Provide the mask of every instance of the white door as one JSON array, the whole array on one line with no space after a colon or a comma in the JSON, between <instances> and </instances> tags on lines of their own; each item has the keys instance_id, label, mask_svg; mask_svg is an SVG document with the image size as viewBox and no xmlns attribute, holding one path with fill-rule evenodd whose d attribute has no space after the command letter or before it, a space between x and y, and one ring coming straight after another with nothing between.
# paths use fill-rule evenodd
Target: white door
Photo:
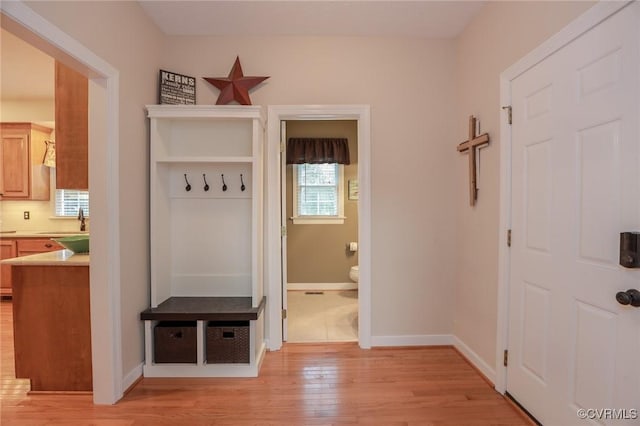
<instances>
[{"instance_id":1,"label":"white door","mask_svg":"<svg viewBox=\"0 0 640 426\"><path fill-rule=\"evenodd\" d=\"M640 231L640 77L640 4L635 1L512 81L512 239L509 287L509 363L507 369L507 391L544 425L603 424L640 424L640 309L616 303L616 293L632 288L640 289L640 269L627 269L619 266L619 234L623 231ZM590 418L599 417L594 423L580 419L582 408ZM620 411L595 411L609 408Z\"/></svg>"}]
</instances>

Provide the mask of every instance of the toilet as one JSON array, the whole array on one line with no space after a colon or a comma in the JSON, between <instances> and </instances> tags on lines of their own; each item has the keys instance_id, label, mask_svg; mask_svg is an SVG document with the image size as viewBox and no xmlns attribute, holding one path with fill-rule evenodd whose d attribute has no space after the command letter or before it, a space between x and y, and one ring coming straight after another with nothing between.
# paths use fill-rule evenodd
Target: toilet
<instances>
[{"instance_id":1,"label":"toilet","mask_svg":"<svg viewBox=\"0 0 640 426\"><path fill-rule=\"evenodd\" d=\"M357 264L356 266L352 266L350 269L349 276L352 281L357 283L359 280L359 267Z\"/></svg>"}]
</instances>

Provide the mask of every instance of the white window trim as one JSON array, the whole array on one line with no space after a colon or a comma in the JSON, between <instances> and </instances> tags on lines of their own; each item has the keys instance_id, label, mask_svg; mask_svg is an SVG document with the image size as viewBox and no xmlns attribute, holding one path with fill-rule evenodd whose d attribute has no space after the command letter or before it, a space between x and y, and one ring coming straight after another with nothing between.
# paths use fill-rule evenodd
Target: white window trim
<instances>
[{"instance_id":1,"label":"white window trim","mask_svg":"<svg viewBox=\"0 0 640 426\"><path fill-rule=\"evenodd\" d=\"M298 215L298 205L297 201L298 185L298 174L296 165L294 164L292 168L293 176L292 180L293 182L292 188L293 192L293 216L289 219L293 220L293 224L314 224L318 225L323 224L344 224L345 217L344 214L344 164L338 164L338 215L334 216L302 216Z\"/></svg>"}]
</instances>

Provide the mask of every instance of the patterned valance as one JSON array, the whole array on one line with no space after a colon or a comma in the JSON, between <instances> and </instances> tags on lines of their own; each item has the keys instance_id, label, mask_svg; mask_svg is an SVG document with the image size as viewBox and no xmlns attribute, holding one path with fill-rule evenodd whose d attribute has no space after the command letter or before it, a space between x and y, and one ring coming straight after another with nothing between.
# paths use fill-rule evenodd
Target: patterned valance
<instances>
[{"instance_id":1,"label":"patterned valance","mask_svg":"<svg viewBox=\"0 0 640 426\"><path fill-rule=\"evenodd\" d=\"M287 145L287 156L286 160L287 164L301 164L305 163L312 164L333 163L346 164L350 164L349 150L347 138L289 138Z\"/></svg>"}]
</instances>

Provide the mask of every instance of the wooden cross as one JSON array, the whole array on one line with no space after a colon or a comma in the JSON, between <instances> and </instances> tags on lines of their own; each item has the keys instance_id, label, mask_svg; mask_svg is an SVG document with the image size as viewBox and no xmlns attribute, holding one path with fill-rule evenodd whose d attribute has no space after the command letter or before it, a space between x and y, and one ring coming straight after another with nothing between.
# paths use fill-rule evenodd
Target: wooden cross
<instances>
[{"instance_id":1,"label":"wooden cross","mask_svg":"<svg viewBox=\"0 0 640 426\"><path fill-rule=\"evenodd\" d=\"M476 158L476 148L489 143L489 136L487 132L476 137L476 119L474 116L470 116L469 121L469 140L459 144L456 149L460 152L464 152L468 151L469 155L469 187L470 205L474 207L477 195L478 190L477 185Z\"/></svg>"}]
</instances>

